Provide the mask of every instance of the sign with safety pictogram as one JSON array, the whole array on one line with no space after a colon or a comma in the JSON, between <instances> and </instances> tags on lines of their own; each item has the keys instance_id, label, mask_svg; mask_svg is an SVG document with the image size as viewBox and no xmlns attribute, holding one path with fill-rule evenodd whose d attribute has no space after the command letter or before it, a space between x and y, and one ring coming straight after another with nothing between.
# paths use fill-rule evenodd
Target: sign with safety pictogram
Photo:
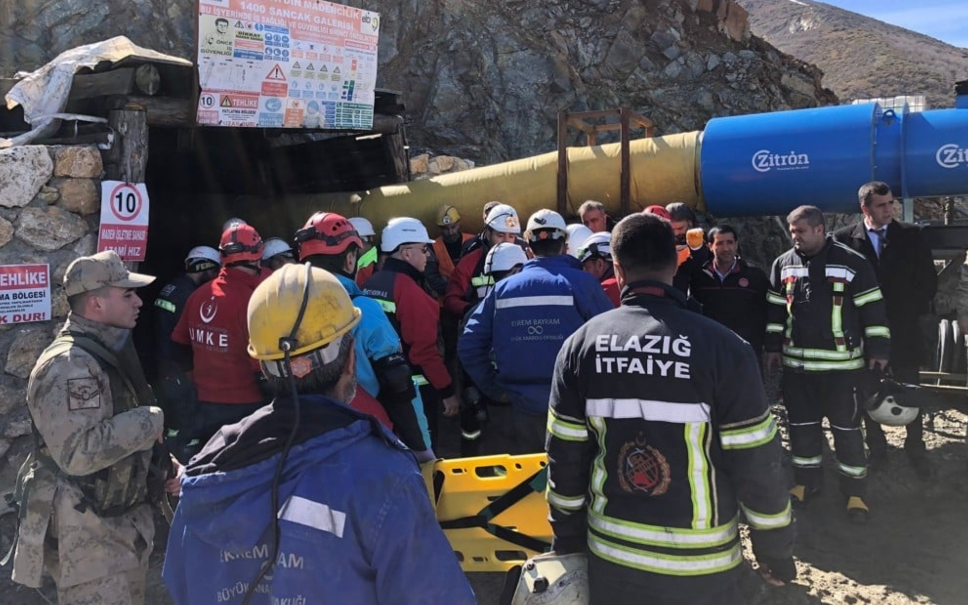
<instances>
[{"instance_id":1,"label":"sign with safety pictogram","mask_svg":"<svg viewBox=\"0 0 968 605\"><path fill-rule=\"evenodd\" d=\"M46 321L51 319L51 303L50 270L47 264L0 265L0 325Z\"/></svg>"},{"instance_id":2,"label":"sign with safety pictogram","mask_svg":"<svg viewBox=\"0 0 968 605\"><path fill-rule=\"evenodd\" d=\"M320 0L198 0L197 63L200 89L196 120L199 125L214 126L370 130L373 122L379 38L381 21L379 13Z\"/></svg>"},{"instance_id":3,"label":"sign with safety pictogram","mask_svg":"<svg viewBox=\"0 0 968 605\"><path fill-rule=\"evenodd\" d=\"M141 261L145 259L149 220L149 201L146 186L142 183L134 184L117 181L103 181L102 185L101 212L98 245L98 251L113 250L125 261Z\"/></svg>"}]
</instances>

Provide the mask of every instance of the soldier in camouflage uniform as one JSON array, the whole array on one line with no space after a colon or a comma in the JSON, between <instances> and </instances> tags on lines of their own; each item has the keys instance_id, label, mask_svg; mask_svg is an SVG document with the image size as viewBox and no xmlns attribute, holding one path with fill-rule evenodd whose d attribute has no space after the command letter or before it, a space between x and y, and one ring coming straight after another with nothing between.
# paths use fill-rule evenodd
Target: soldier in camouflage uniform
<instances>
[{"instance_id":1,"label":"soldier in camouflage uniform","mask_svg":"<svg viewBox=\"0 0 968 605\"><path fill-rule=\"evenodd\" d=\"M162 435L163 413L159 407L138 404L146 399L143 390L134 386L128 377L142 374L124 368L139 362L130 355L118 355L134 328L142 302L133 289L150 284L155 277L129 272L113 250L75 260L67 270L63 286L72 311L57 339L42 353L30 375L26 400L35 428L36 446L20 470L15 498L19 503L19 525L12 578L19 583L38 588L45 568L55 580L60 605L135 605L143 603L146 572L154 535L153 513L145 499L146 479L152 446Z\"/></svg>"}]
</instances>

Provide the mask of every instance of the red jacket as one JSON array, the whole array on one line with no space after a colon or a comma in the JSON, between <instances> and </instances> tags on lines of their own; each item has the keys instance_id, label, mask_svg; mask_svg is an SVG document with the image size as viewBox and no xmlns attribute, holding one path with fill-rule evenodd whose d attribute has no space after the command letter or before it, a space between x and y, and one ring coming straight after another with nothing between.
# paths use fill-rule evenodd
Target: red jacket
<instances>
[{"instance_id":1,"label":"red jacket","mask_svg":"<svg viewBox=\"0 0 968 605\"><path fill-rule=\"evenodd\" d=\"M485 290L490 285L482 282L487 280L483 274L483 268L488 248L480 244L479 240L471 243L478 246L474 247L468 247L457 264L448 282L443 303L444 309L459 319L463 318L469 306L484 298L477 289Z\"/></svg>"},{"instance_id":2,"label":"red jacket","mask_svg":"<svg viewBox=\"0 0 968 605\"><path fill-rule=\"evenodd\" d=\"M192 348L193 377L200 402L235 404L250 404L262 402L264 398L257 384L256 376L260 371L259 363L248 355L247 305L252 292L263 279L263 275L252 275L241 269L223 268L215 279L201 286L192 293L171 336L173 341Z\"/></svg>"},{"instance_id":3,"label":"red jacket","mask_svg":"<svg viewBox=\"0 0 968 605\"><path fill-rule=\"evenodd\" d=\"M601 284L606 294L616 308L620 306L621 302L621 294L617 283L617 279L613 276L601 281Z\"/></svg>"},{"instance_id":4,"label":"red jacket","mask_svg":"<svg viewBox=\"0 0 968 605\"><path fill-rule=\"evenodd\" d=\"M372 263L358 269L355 279L357 284L361 289L373 274L376 264Z\"/></svg>"},{"instance_id":5,"label":"red jacket","mask_svg":"<svg viewBox=\"0 0 968 605\"><path fill-rule=\"evenodd\" d=\"M455 390L438 346L439 304L420 284L424 277L406 262L393 258L387 258L383 268L372 276L363 289L363 295L378 300L400 336L405 355L413 368L414 375L423 375L443 399L452 396Z\"/></svg>"}]
</instances>

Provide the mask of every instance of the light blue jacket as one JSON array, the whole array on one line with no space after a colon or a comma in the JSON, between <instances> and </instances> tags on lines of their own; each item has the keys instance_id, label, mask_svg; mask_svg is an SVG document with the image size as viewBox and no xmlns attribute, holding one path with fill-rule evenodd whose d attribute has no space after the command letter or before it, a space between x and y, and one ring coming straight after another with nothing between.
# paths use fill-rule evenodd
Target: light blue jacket
<instances>
[{"instance_id":1,"label":"light blue jacket","mask_svg":"<svg viewBox=\"0 0 968 605\"><path fill-rule=\"evenodd\" d=\"M398 335L378 302L364 295L353 279L337 274L340 283L351 297L354 305L361 311L361 320L351 331L355 339L357 385L375 398L379 396L380 385L372 365L372 360L378 360L402 350ZM412 402L425 444L430 444L429 429L419 389L416 389L416 397Z\"/></svg>"}]
</instances>

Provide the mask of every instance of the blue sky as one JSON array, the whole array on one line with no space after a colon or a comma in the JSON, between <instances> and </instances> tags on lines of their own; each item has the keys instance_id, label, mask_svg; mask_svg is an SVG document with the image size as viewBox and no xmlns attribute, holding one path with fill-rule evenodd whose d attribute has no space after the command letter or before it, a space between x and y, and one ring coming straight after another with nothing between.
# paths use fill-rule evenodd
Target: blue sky
<instances>
[{"instance_id":1,"label":"blue sky","mask_svg":"<svg viewBox=\"0 0 968 605\"><path fill-rule=\"evenodd\" d=\"M911 2L904 0L819 0L819 1L861 14L933 37L959 47L968 48L968 0L918 0Z\"/></svg>"}]
</instances>

